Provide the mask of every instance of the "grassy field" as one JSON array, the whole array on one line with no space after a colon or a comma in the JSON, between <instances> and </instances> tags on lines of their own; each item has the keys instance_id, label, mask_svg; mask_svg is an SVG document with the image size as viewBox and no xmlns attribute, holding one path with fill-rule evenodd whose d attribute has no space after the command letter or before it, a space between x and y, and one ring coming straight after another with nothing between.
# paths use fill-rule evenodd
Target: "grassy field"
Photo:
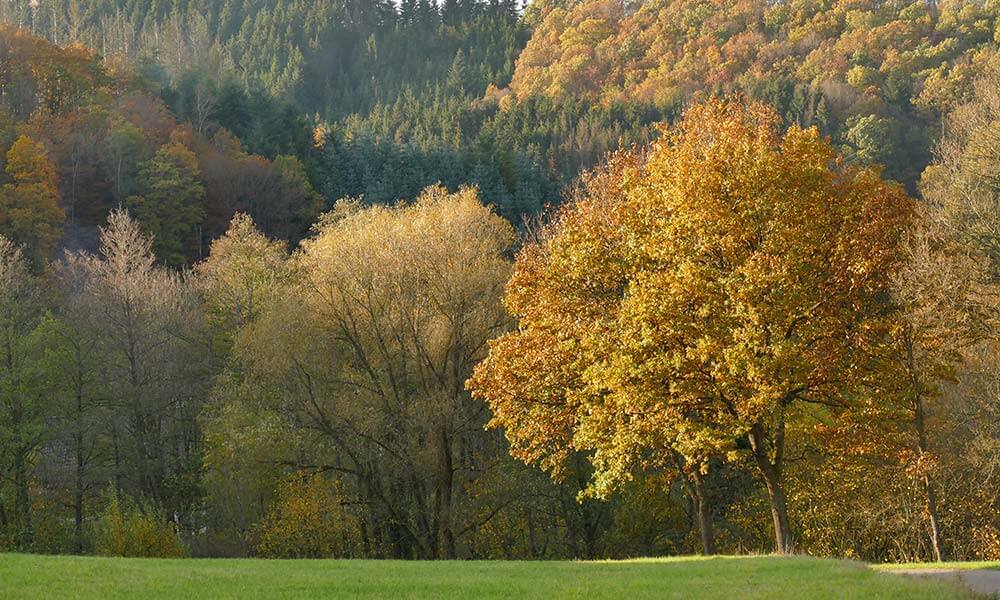
<instances>
[{"instance_id":1,"label":"grassy field","mask_svg":"<svg viewBox=\"0 0 1000 600\"><path fill-rule=\"evenodd\" d=\"M852 562L806 558L755 557L751 558L687 558L642 560L618 562L432 562L352 561L172 560L0 555L0 598L179 598L186 600L201 598L477 598L572 598L628 600L657 599L831 599L870 598L932 600L970 597L950 583L889 575Z\"/></svg>"}]
</instances>

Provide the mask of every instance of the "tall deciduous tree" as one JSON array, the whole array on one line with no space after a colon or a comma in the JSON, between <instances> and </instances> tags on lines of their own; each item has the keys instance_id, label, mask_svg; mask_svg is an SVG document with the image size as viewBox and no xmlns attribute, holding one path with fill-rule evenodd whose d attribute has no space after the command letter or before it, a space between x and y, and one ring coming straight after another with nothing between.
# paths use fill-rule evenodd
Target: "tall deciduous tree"
<instances>
[{"instance_id":1,"label":"tall deciduous tree","mask_svg":"<svg viewBox=\"0 0 1000 600\"><path fill-rule=\"evenodd\" d=\"M109 390L104 362L105 352L110 349L104 345L100 307L93 305L95 299L88 288L91 284L88 257L70 254L54 266L58 314L47 319L41 329L46 347L45 375L51 384L52 406L51 419L53 430L50 439L69 452L68 478L70 483L74 528L74 551L83 552L88 546L86 526L88 504L95 499L103 482L99 469L107 455L108 424L114 422L109 413Z\"/></svg>"},{"instance_id":2,"label":"tall deciduous tree","mask_svg":"<svg viewBox=\"0 0 1000 600\"><path fill-rule=\"evenodd\" d=\"M970 101L957 107L947 116L935 163L924 172L921 186L927 201L927 228L932 234L911 250L909 264L898 285L898 297L906 310L900 337L908 377L907 398L914 437L913 452L914 470L922 481L930 541L935 559L941 560L948 540L952 552L960 552L970 544L946 537L942 524L951 510L939 507L939 498L949 494L939 480L963 472L953 488L969 485L970 493L950 495L955 499L972 495L971 491L982 487L983 474L993 471L999 463L992 448L1000 444L995 428L983 427L974 435L964 423L990 422L997 409L995 387L1000 279L1000 148L996 144L1000 131L1000 57L995 52L984 59ZM982 511L988 524L979 526L980 531L997 531L996 511ZM956 449L960 447L986 449L985 453ZM947 389L957 381L959 389Z\"/></svg>"},{"instance_id":3,"label":"tall deciduous tree","mask_svg":"<svg viewBox=\"0 0 1000 600\"><path fill-rule=\"evenodd\" d=\"M506 295L507 306L519 321L520 329L497 340L470 383L475 394L491 403L494 426L504 427L518 455L556 467L574 448L592 452L598 487L627 478L634 467L662 464L673 451L695 460L747 447L769 495L777 552L790 552L794 545L783 482L786 425L815 406L827 410L842 405L865 384L872 351L885 341L890 275L898 269L898 248L912 211L911 202L898 186L884 183L875 170L846 168L816 130L794 127L780 136L777 117L771 109L730 100L696 105L651 148L643 160L628 156L610 191L579 202L555 222L546 240L522 250Z\"/></svg>"},{"instance_id":4,"label":"tall deciduous tree","mask_svg":"<svg viewBox=\"0 0 1000 600\"><path fill-rule=\"evenodd\" d=\"M201 256L201 226L205 217L204 203L205 191L199 179L199 171L196 156L183 144L178 141L173 141L163 147L139 169L143 190L142 196L129 197L127 204L146 230L154 236L154 248L159 259L170 265L183 265L189 258Z\"/></svg>"},{"instance_id":5,"label":"tall deciduous tree","mask_svg":"<svg viewBox=\"0 0 1000 600\"><path fill-rule=\"evenodd\" d=\"M112 421L109 425L114 478L119 488L165 505L176 514L190 508L190 470L197 468L197 431L195 419L204 390L199 388L203 380L192 371L199 362L196 340L198 322L189 288L178 273L156 265L152 247L153 241L126 212L116 210L109 215L108 225L101 230L100 256L83 255L76 261L86 279L85 292L104 352L103 357Z\"/></svg>"},{"instance_id":6,"label":"tall deciduous tree","mask_svg":"<svg viewBox=\"0 0 1000 600\"><path fill-rule=\"evenodd\" d=\"M245 544L251 536L251 530L267 508L270 493L277 488L285 466L280 464L288 443L275 433L276 412L248 402L240 401L239 378L244 375L237 367L222 371L215 390L216 400L201 417L205 430L207 450L204 482L214 517L239 534L238 543ZM257 229L252 219L247 214L236 214L225 234L212 243L210 256L195 267L196 284L200 292L204 316L212 338L213 355L219 367L232 366L247 350L242 344L233 351L241 335L249 335L256 323L288 294L293 281L291 263L285 244L269 239Z\"/></svg>"},{"instance_id":7,"label":"tall deciduous tree","mask_svg":"<svg viewBox=\"0 0 1000 600\"><path fill-rule=\"evenodd\" d=\"M123 205L130 192L136 187L135 176L135 161L137 157L142 156L144 141L143 131L126 120L122 119L117 119L110 124L106 141L101 156L103 166L111 183L111 191L119 206Z\"/></svg>"},{"instance_id":8,"label":"tall deciduous tree","mask_svg":"<svg viewBox=\"0 0 1000 600\"><path fill-rule=\"evenodd\" d=\"M989 305L996 305L996 290L983 283L983 260L940 232L939 224L930 221L914 233L905 251L906 264L894 280L894 298L900 310L898 323L894 330L893 367L883 373L883 386L902 413L901 423L905 424L911 441L903 455L911 472L920 480L931 548L935 561L944 560L944 536L939 501L940 491L936 482L940 453L931 446L931 428L935 413L949 410L939 404L943 384L952 381L965 356L974 346L988 337L991 319Z\"/></svg>"},{"instance_id":9,"label":"tall deciduous tree","mask_svg":"<svg viewBox=\"0 0 1000 600\"><path fill-rule=\"evenodd\" d=\"M291 280L288 251L282 242L271 240L262 234L248 215L239 213L233 219L226 233L212 243L210 257L196 266L197 282L201 293L206 320L221 338L224 352L230 351L235 336L242 330L250 326L286 292Z\"/></svg>"},{"instance_id":10,"label":"tall deciduous tree","mask_svg":"<svg viewBox=\"0 0 1000 600\"><path fill-rule=\"evenodd\" d=\"M55 167L41 144L25 136L21 136L12 145L6 156L5 170L11 181L0 189L0 230L16 242L25 246L28 253L37 263L50 257L62 234L61 228L66 216L59 204L58 186Z\"/></svg>"},{"instance_id":11,"label":"tall deciduous tree","mask_svg":"<svg viewBox=\"0 0 1000 600\"><path fill-rule=\"evenodd\" d=\"M0 528L8 529L12 536L16 549L29 549L32 541L32 505L30 490L33 455L43 440L46 413L44 403L46 396L40 377L39 354L35 333L43 313L41 286L29 270L29 266L19 247L0 235L0 474L3 480L9 479L13 485L13 509L9 515L0 499Z\"/></svg>"},{"instance_id":12,"label":"tall deciduous tree","mask_svg":"<svg viewBox=\"0 0 1000 600\"><path fill-rule=\"evenodd\" d=\"M396 556L456 557L462 539L503 507L495 506L484 516L471 509L468 493L498 449L499 439L482 431L486 417L482 405L470 399L463 385L476 361L482 358L487 341L508 324L499 299L510 268L506 253L513 240L512 227L480 202L473 188L450 194L441 188L430 188L412 206L363 208L355 203L343 203L323 220L295 260L296 281L280 301L272 304L240 338L236 348L237 366L218 391L220 416L232 416L234 406L267 416L270 432L248 437L237 428L212 432L217 443L232 446L232 440L276 436L284 440L272 460L297 468L337 473L362 509L361 539L370 553L390 544ZM230 296L228 303L248 305L246 295ZM263 419L257 416L241 429L258 428ZM244 311L235 306L229 311L235 316Z\"/></svg>"}]
</instances>

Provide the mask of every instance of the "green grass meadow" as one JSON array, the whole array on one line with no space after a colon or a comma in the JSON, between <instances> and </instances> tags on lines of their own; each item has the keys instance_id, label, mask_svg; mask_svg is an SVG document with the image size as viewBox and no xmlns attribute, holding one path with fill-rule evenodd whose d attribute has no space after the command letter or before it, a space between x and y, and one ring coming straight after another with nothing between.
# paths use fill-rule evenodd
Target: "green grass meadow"
<instances>
[{"instance_id":1,"label":"green grass meadow","mask_svg":"<svg viewBox=\"0 0 1000 600\"><path fill-rule=\"evenodd\" d=\"M488 598L603 599L621 600L662 599L829 599L878 598L908 600L936 600L973 597L952 583L888 574L855 562L797 557L731 557L654 559L627 561L562 562L405 562L401 561L188 559L184 560L0 555L0 598L140 598L144 599L249 598L474 599Z\"/></svg>"}]
</instances>

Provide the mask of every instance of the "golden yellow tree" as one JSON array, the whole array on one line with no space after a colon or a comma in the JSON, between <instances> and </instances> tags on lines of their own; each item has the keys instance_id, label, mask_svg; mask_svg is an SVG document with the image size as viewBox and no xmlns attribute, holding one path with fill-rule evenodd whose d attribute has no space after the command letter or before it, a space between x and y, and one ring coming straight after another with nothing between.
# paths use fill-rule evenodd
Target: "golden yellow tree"
<instances>
[{"instance_id":1,"label":"golden yellow tree","mask_svg":"<svg viewBox=\"0 0 1000 600\"><path fill-rule=\"evenodd\" d=\"M618 156L604 174L593 178L583 198L562 213L538 243L521 250L505 301L521 326L493 343L468 385L494 409L493 426L504 428L515 455L557 471L571 451L588 451L595 468L594 488L601 492L632 476L633 471L667 465L678 456L704 469L709 458L748 449L769 494L777 552L790 552L793 546L782 476L787 424L811 410L833 411L869 382L873 351L887 340L891 275L900 267L898 247L912 215L912 202L897 185L885 183L874 170L847 167L817 131L794 127L780 136L778 117L767 107L717 99L692 108L643 156Z\"/></svg>"},{"instance_id":2,"label":"golden yellow tree","mask_svg":"<svg viewBox=\"0 0 1000 600\"><path fill-rule=\"evenodd\" d=\"M5 170L11 181L0 189L0 230L17 242L26 246L36 265L49 258L61 236L65 215L59 203L58 184L55 167L41 144L24 135L16 140L7 153Z\"/></svg>"}]
</instances>

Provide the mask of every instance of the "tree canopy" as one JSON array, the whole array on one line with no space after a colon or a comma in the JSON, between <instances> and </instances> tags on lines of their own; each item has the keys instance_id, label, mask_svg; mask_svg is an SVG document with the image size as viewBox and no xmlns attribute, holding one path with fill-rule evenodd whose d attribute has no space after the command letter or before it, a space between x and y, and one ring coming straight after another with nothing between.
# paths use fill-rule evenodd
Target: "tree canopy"
<instances>
[{"instance_id":1,"label":"tree canopy","mask_svg":"<svg viewBox=\"0 0 1000 600\"><path fill-rule=\"evenodd\" d=\"M547 228L542 241L521 251L505 300L521 327L496 341L470 385L494 410L493 426L503 427L520 457L561 462L572 449L588 452L595 467L595 486L600 493L632 476L634 468L663 468L677 452L696 464L748 447L770 494L778 552L791 552L792 539L782 481L786 425L813 405L828 409L846 403L869 382L869 353L884 341L890 275L899 267L899 244L912 213L911 202L899 187L882 182L876 171L844 167L817 131L793 128L779 136L776 113L758 104L745 108L737 101L714 101L693 108L642 157L620 156L609 170L593 177L580 199Z\"/></svg>"}]
</instances>

